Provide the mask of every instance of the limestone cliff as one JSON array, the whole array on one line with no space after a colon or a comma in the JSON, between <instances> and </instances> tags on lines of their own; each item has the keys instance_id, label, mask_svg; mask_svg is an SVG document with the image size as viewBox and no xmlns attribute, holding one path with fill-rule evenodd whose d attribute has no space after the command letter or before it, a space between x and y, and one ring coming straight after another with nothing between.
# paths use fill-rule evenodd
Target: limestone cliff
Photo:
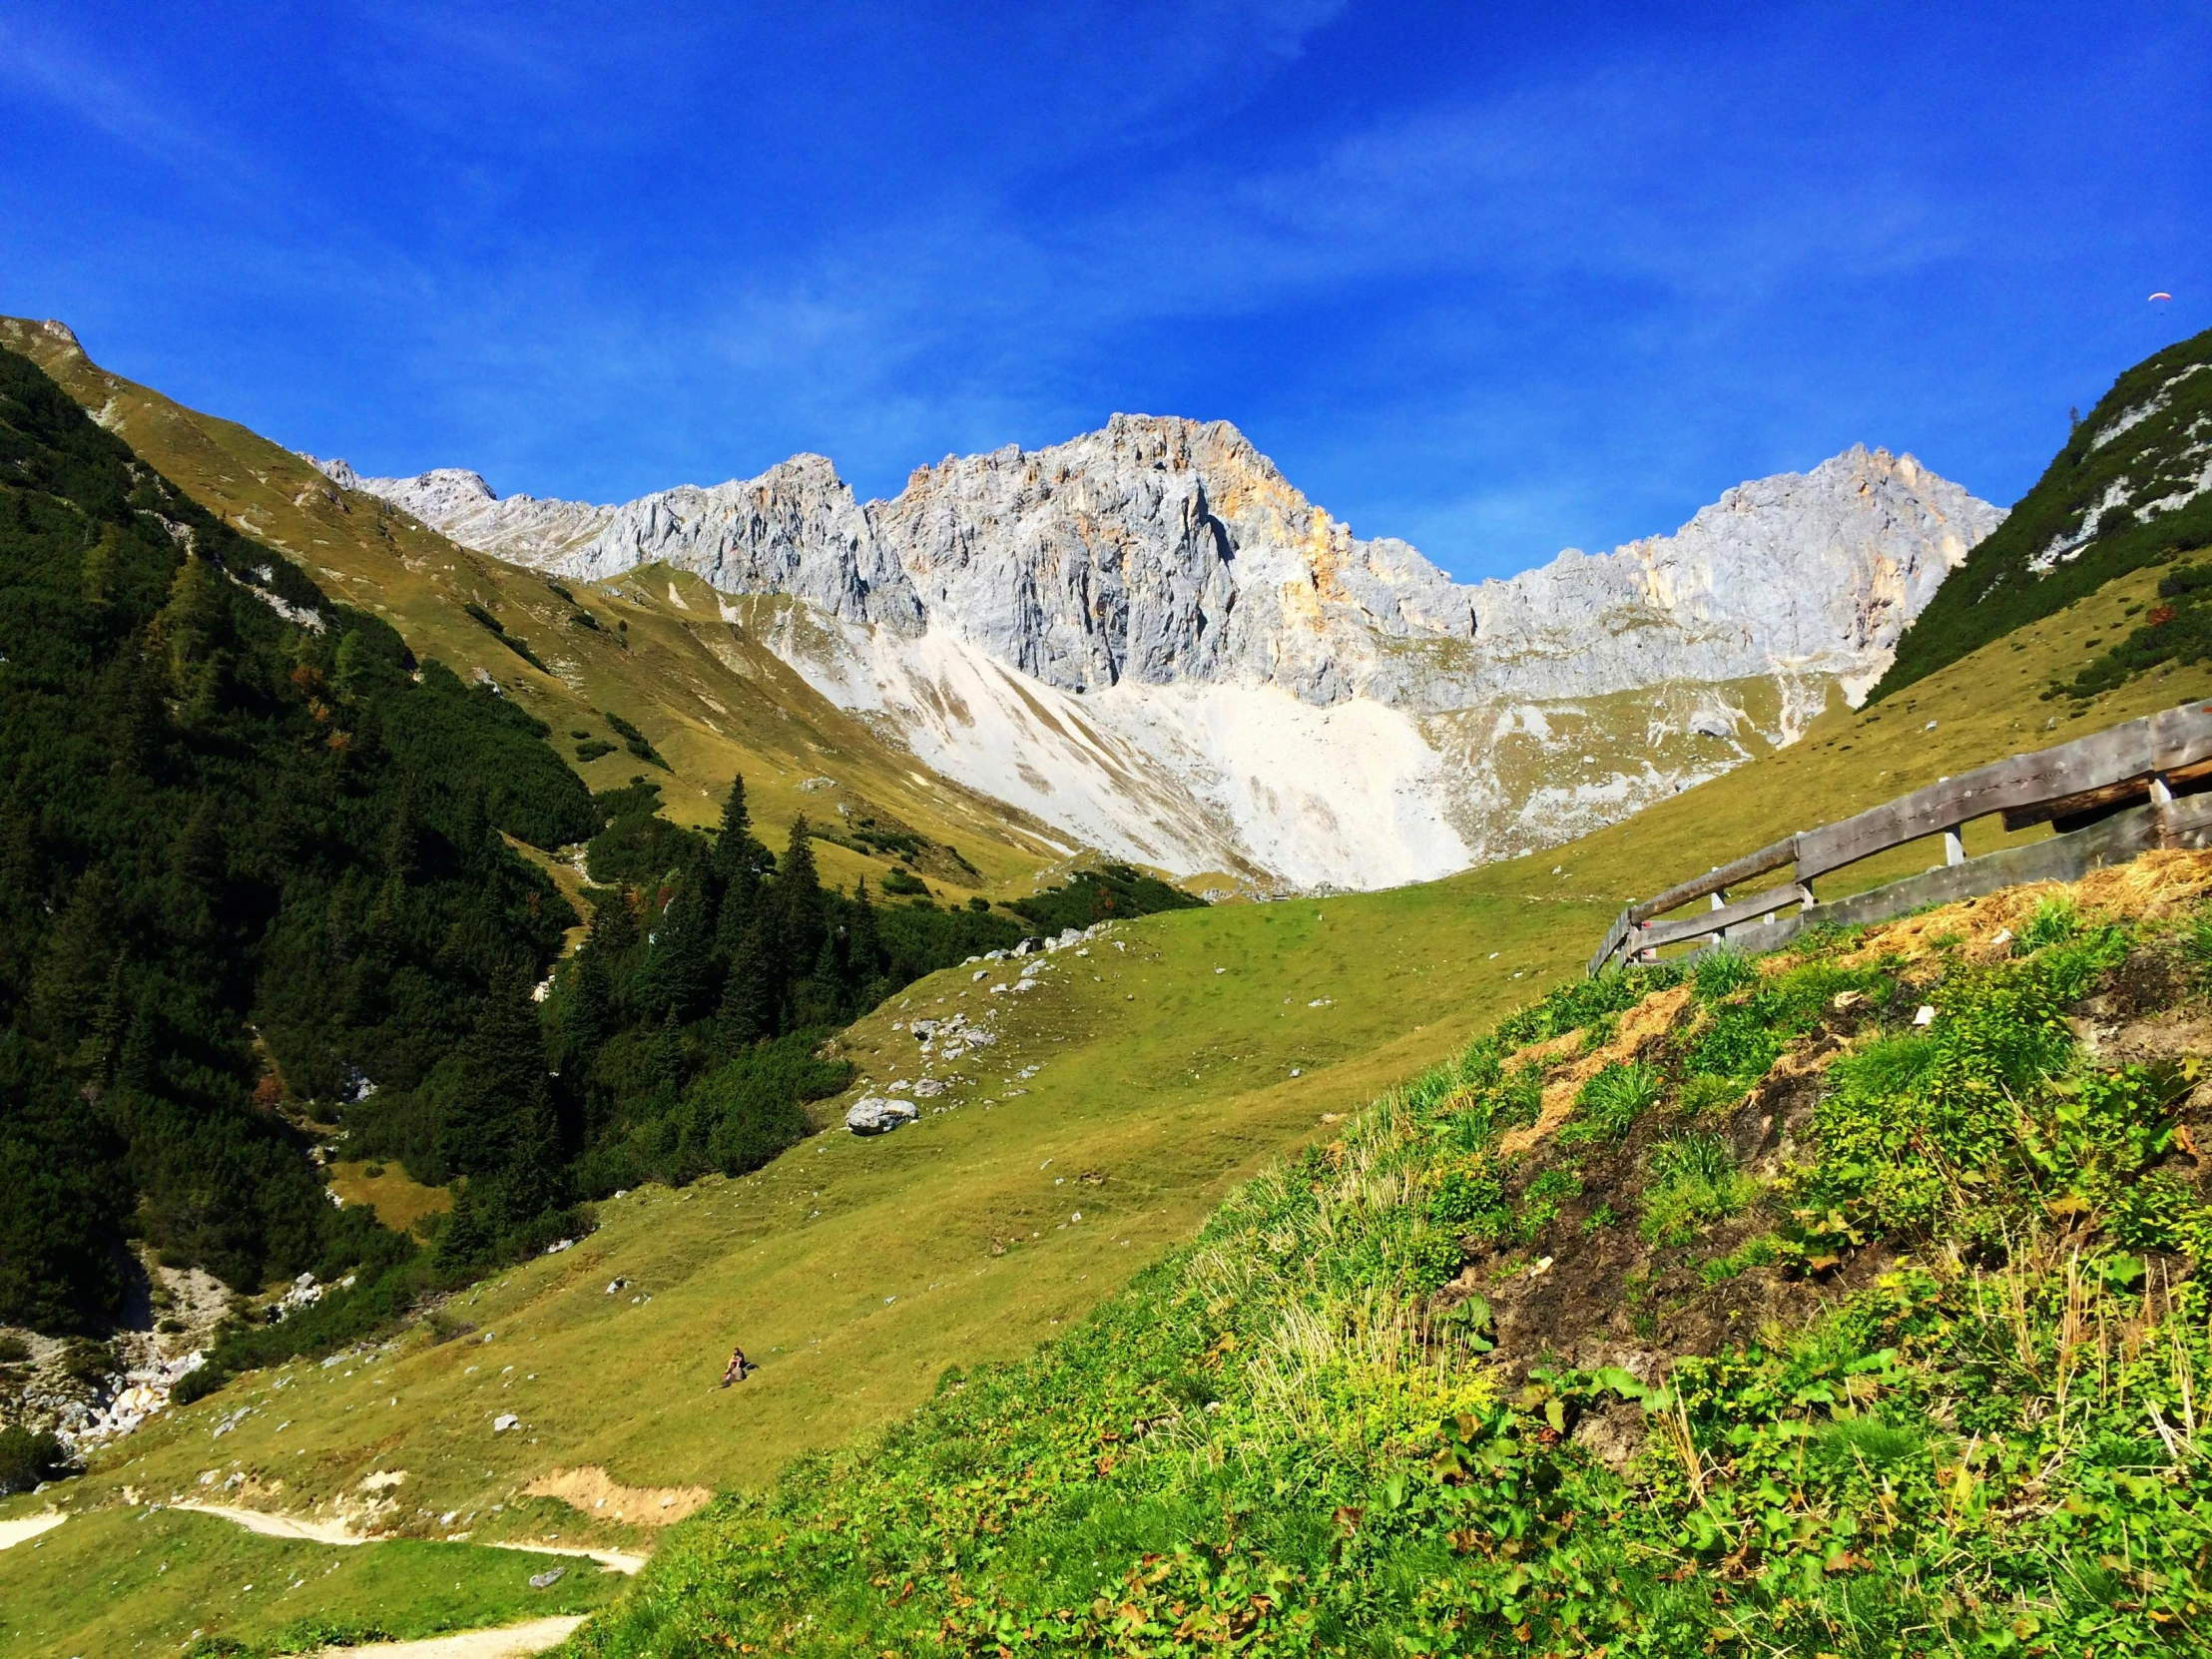
<instances>
[{"instance_id":1,"label":"limestone cliff","mask_svg":"<svg viewBox=\"0 0 2212 1659\"><path fill-rule=\"evenodd\" d=\"M616 508L494 495L474 473L445 470L401 480L355 478L342 462L318 463L338 482L384 496L466 545L581 579L608 580L655 561L692 571L730 594L800 600L828 627L777 627L778 650L840 703L886 716L931 763L1112 850L1178 868L1252 868L1304 885L1376 885L1565 839L1792 738L1837 685L1854 697L1885 670L1905 627L2003 514L1907 457L1857 446L1811 469L1738 485L1675 532L1595 555L1572 550L1513 579L1459 585L1401 540L1356 538L1228 423L1118 414L1104 428L1035 452L1009 447L918 468L895 499L860 504L823 456L799 455L750 480L661 491Z\"/></svg>"}]
</instances>

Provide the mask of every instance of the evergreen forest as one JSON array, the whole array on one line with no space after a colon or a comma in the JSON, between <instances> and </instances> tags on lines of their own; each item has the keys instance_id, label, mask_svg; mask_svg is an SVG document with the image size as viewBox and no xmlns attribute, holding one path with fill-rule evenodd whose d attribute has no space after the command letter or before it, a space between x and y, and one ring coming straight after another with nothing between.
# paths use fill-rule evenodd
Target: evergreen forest
<instances>
[{"instance_id":1,"label":"evergreen forest","mask_svg":"<svg viewBox=\"0 0 2212 1659\"><path fill-rule=\"evenodd\" d=\"M418 1083L552 959L574 911L501 836L552 844L591 831L591 798L529 715L434 663L416 664L393 629L328 600L297 568L217 520L133 456L24 357L0 351L0 1320L48 1331L95 1328L119 1313L128 1283L127 1240L144 1239L171 1265L202 1265L241 1291L307 1269L324 1276L409 1255L408 1243L325 1200L301 1103Z\"/></svg>"},{"instance_id":2,"label":"evergreen forest","mask_svg":"<svg viewBox=\"0 0 2212 1659\"><path fill-rule=\"evenodd\" d=\"M804 819L779 857L755 836L739 779L716 833L671 824L650 780L593 796L549 744L550 731L492 683L413 656L388 624L330 599L291 563L197 506L97 424L25 357L0 350L0 1321L52 1333L101 1331L125 1309L136 1242L249 1293L303 1271L355 1283L276 1327L235 1322L183 1393L204 1393L232 1371L346 1341L399 1316L425 1288L458 1283L590 1226L583 1204L632 1185L755 1169L807 1132L806 1106L850 1080L823 1039L902 985L962 958L1015 945L1030 929L1193 902L1164 884L1121 869L1042 893L1018 919L980 901L943 909L925 895L889 904L823 885ZM323 1149L399 1161L417 1181L455 1188L454 1210L403 1235L328 1201L317 1157ZM584 919L516 845L549 850L588 842L590 928L583 946L554 972L565 931Z\"/></svg>"}]
</instances>

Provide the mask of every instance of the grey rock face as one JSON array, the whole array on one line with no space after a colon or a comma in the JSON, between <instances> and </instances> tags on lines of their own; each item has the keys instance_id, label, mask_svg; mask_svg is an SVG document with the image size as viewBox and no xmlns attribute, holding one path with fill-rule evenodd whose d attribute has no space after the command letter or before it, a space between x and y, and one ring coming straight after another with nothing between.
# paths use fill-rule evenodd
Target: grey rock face
<instances>
[{"instance_id":1,"label":"grey rock face","mask_svg":"<svg viewBox=\"0 0 2212 1659\"><path fill-rule=\"evenodd\" d=\"M515 562L538 567L553 565L573 549L588 544L617 512L611 507L518 495L498 498L478 472L459 468L441 468L408 478L360 477L345 460L304 457L339 486L379 496L460 544Z\"/></svg>"},{"instance_id":2,"label":"grey rock face","mask_svg":"<svg viewBox=\"0 0 2212 1659\"><path fill-rule=\"evenodd\" d=\"M866 515L827 458L803 453L752 479L703 488L689 485L657 493L619 507L591 540L554 561L556 569L588 579L602 579L654 560L695 572L724 592L790 594L847 621L879 624L904 635L919 632L924 617L906 574L873 534Z\"/></svg>"},{"instance_id":3,"label":"grey rock face","mask_svg":"<svg viewBox=\"0 0 2212 1659\"><path fill-rule=\"evenodd\" d=\"M1360 886L1414 879L1567 839L1746 761L1757 745L1791 742L1839 684L1854 698L1884 672L1904 628L2003 515L1908 457L1856 446L1810 470L1739 484L1676 531L1594 555L1574 550L1508 580L1459 585L1401 540L1364 539L1307 499L1233 425L1118 414L1102 429L1035 452L1010 447L918 468L895 499L860 504L822 456L800 455L750 480L664 491L616 508L496 497L473 472L359 481L340 463L319 463L338 482L386 496L468 546L577 577L603 580L653 560L695 572L728 594L795 595L841 626L763 635L828 697L888 721L929 765L1059 825L1088 845L1173 868L1270 872L1296 886Z\"/></svg>"},{"instance_id":4,"label":"grey rock face","mask_svg":"<svg viewBox=\"0 0 2212 1659\"><path fill-rule=\"evenodd\" d=\"M1677 531L1594 556L1574 550L1509 580L1459 585L1401 540L1363 540L1306 498L1229 423L1117 414L1103 429L1033 453L1010 447L917 469L896 499L859 506L827 458L802 454L752 479L663 491L615 508L494 495L477 474L448 468L404 480L354 478L343 462L319 463L336 481L389 499L467 546L579 577L601 580L652 560L695 572L725 592L792 594L834 616L908 635L939 627L1022 673L1065 691L1097 692L1123 683L1272 685L1323 708L1363 695L1425 714L1492 699L1599 695L1676 680L1719 682L1779 672L1830 674L1858 687L1879 675L1905 626L2002 513L1906 457L1856 446L1811 470L1740 484Z\"/></svg>"}]
</instances>

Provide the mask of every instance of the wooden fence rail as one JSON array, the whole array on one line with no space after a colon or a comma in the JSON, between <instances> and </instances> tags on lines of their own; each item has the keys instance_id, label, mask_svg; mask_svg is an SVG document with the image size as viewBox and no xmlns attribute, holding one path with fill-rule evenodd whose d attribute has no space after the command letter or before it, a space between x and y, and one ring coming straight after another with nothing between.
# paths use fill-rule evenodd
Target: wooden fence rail
<instances>
[{"instance_id":1,"label":"wooden fence rail","mask_svg":"<svg viewBox=\"0 0 2212 1659\"><path fill-rule=\"evenodd\" d=\"M1622 909L1588 967L1594 976L1619 957L1648 960L1661 947L1697 938L1723 938L1743 949L1770 949L1815 920L1863 922L2032 879L2068 878L2160 845L2202 846L2212 841L2212 794L2194 793L2212 784L2212 702L2194 702L2038 752L2019 755L1935 784L1845 820L1795 834ZM1945 864L1831 904L1817 901L1812 882L1867 857L1938 833L1945 837ZM1959 833L1964 824L1998 813L2007 831L2051 821L2061 832L2047 839L1966 859ZM1731 900L1729 888L1787 865L1791 878L1751 897ZM1708 909L1667 920L1668 913L1703 897Z\"/></svg>"}]
</instances>

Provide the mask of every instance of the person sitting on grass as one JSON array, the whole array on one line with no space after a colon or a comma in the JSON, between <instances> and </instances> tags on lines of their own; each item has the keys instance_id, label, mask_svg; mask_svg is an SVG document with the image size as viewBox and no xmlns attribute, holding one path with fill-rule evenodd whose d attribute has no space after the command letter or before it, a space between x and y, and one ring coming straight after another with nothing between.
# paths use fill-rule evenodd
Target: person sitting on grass
<instances>
[{"instance_id":1,"label":"person sitting on grass","mask_svg":"<svg viewBox=\"0 0 2212 1659\"><path fill-rule=\"evenodd\" d=\"M747 1358L741 1346L734 1349L729 1363L723 1376L721 1385L726 1388L734 1382L743 1381L753 1371L757 1369Z\"/></svg>"}]
</instances>

